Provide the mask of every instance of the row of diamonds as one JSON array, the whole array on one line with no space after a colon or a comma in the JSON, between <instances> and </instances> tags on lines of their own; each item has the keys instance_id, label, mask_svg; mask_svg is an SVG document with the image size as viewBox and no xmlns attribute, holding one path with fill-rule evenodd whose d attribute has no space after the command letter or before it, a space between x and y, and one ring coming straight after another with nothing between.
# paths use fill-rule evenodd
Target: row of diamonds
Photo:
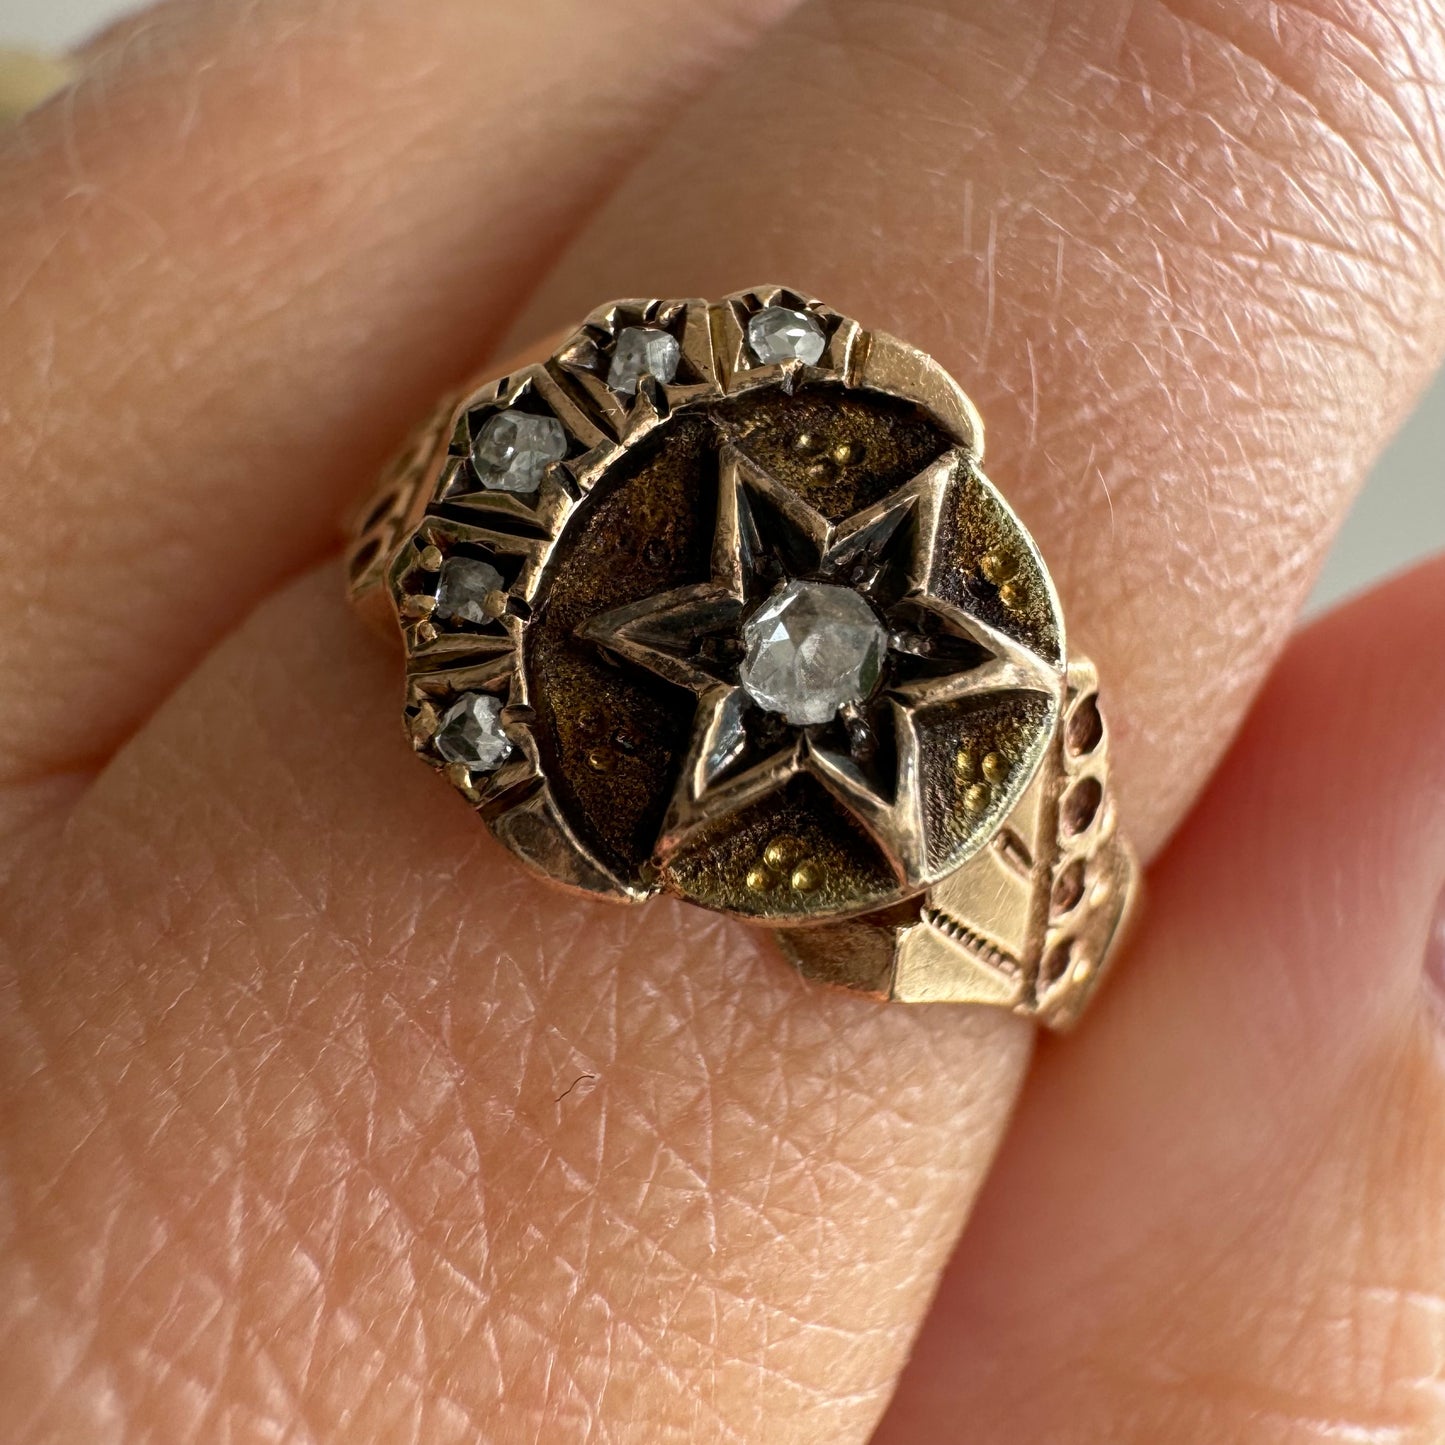
<instances>
[{"instance_id":1,"label":"row of diamonds","mask_svg":"<svg viewBox=\"0 0 1445 1445\"><path fill-rule=\"evenodd\" d=\"M472 429L465 453L482 493L514 495L520 501L536 494L573 449L566 426L557 417L535 409L538 399L530 396L522 407L512 400ZM455 634L491 631L507 608L507 584L500 569L484 558L460 553L431 558L426 568L436 578L422 599L428 611L416 641L425 642L440 632ZM438 717L429 744L441 761L483 775L493 774L517 752L503 725L504 702L494 693L472 690L457 693ZM760 306L747 318L743 337L754 365L818 364L827 348L831 323L805 306L778 303ZM647 379L666 387L677 381L683 354L679 338L659 324L622 325L604 356L606 386L619 397L635 398ZM446 490L449 498L466 487L455 483Z\"/></svg>"},{"instance_id":2,"label":"row of diamonds","mask_svg":"<svg viewBox=\"0 0 1445 1445\"><path fill-rule=\"evenodd\" d=\"M565 428L555 417L510 408L493 415L473 438L470 455L478 484L487 492L536 493L550 466L565 459L569 449ZM606 360L605 385L619 397L636 397L646 378L666 387L677 380L682 359L682 345L672 332L656 325L628 325L619 329ZM759 309L746 321L746 342L754 363L761 366L797 363L816 366L826 350L829 330L821 318L804 308L772 304Z\"/></svg>"}]
</instances>

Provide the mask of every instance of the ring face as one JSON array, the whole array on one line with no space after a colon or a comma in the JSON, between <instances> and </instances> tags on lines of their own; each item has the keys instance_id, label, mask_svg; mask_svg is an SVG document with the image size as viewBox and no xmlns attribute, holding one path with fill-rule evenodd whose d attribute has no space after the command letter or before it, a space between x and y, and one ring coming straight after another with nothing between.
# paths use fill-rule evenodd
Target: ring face
<instances>
[{"instance_id":1,"label":"ring face","mask_svg":"<svg viewBox=\"0 0 1445 1445\"><path fill-rule=\"evenodd\" d=\"M982 424L960 387L929 357L797 293L767 286L720 301L623 301L598 309L550 359L483 386L450 405L411 443L360 529L352 551L353 591L387 599L407 647L407 725L415 749L449 777L506 846L553 881L632 901L665 891L718 911L781 926L872 916L969 875L986 895L1019 892L1014 931L1046 944L1038 895L1053 864L1071 715L1078 709L1057 595L1032 539L981 470ZM922 905L942 938L975 938L970 926ZM1023 954L1026 945L979 944L991 968ZM1090 841L1103 793L1099 797L1075 837ZM997 857L1013 882L983 877Z\"/></svg>"}]
</instances>

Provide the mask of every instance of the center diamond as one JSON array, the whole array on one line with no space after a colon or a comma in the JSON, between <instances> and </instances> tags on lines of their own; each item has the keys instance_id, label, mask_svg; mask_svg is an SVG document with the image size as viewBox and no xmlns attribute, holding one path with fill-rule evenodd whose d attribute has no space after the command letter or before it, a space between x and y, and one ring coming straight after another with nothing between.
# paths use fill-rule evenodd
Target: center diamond
<instances>
[{"instance_id":1,"label":"center diamond","mask_svg":"<svg viewBox=\"0 0 1445 1445\"><path fill-rule=\"evenodd\" d=\"M877 682L888 643L887 634L869 603L852 588L795 579L780 587L744 625L741 634L747 651L738 676L744 690L763 708L783 715L794 726L818 725L830 721L842 705L864 699Z\"/></svg>"}]
</instances>

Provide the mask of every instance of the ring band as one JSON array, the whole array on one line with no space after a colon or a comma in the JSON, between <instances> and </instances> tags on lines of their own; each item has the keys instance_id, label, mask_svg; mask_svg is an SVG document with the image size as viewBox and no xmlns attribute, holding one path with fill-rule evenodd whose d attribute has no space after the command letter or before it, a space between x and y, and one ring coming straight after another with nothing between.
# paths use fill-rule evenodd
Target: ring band
<instances>
[{"instance_id":1,"label":"ring band","mask_svg":"<svg viewBox=\"0 0 1445 1445\"><path fill-rule=\"evenodd\" d=\"M504 845L548 880L591 894L635 903L660 892L777 929L784 952L806 976L899 1001L953 1001L999 1005L1062 1029L1077 1020L1137 909L1139 869L1117 826L1095 667L1066 652L1061 604L1035 543L982 471L983 427L970 399L932 358L788 288L770 286L706 300L622 300L597 309L551 358L448 399L407 445L352 529L348 565L353 602L406 649L406 730L415 750L450 779Z\"/></svg>"}]
</instances>

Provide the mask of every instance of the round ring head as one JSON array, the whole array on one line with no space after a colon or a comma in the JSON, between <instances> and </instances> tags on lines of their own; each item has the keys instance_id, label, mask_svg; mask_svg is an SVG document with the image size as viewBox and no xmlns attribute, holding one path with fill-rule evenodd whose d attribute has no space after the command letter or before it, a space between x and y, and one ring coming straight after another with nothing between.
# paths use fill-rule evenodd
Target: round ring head
<instances>
[{"instance_id":1,"label":"round ring head","mask_svg":"<svg viewBox=\"0 0 1445 1445\"><path fill-rule=\"evenodd\" d=\"M468 394L412 459L427 478L386 570L409 657L407 719L416 748L451 777L506 845L552 879L632 900L665 890L713 909L782 925L874 911L922 892L985 846L1026 793L1058 724L1066 652L1057 597L1032 540L981 471L981 425L967 397L932 359L786 288L762 287L718 302L634 300L601 307L551 359Z\"/></svg>"}]
</instances>

